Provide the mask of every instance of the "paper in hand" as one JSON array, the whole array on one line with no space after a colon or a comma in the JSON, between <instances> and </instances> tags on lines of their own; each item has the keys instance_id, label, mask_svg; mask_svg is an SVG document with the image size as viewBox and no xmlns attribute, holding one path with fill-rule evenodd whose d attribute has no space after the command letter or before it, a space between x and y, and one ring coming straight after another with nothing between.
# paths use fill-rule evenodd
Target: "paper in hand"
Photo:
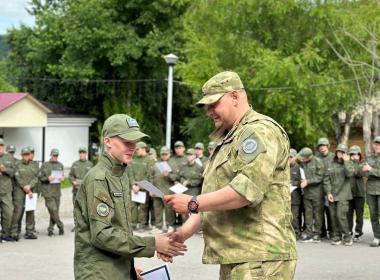
<instances>
[{"instance_id":1,"label":"paper in hand","mask_svg":"<svg viewBox=\"0 0 380 280\"><path fill-rule=\"evenodd\" d=\"M160 172L161 174L165 172L171 172L172 170L169 164L165 161L162 161L155 164L155 165Z\"/></svg>"},{"instance_id":2,"label":"paper in hand","mask_svg":"<svg viewBox=\"0 0 380 280\"><path fill-rule=\"evenodd\" d=\"M296 186L290 186L290 191L291 193L299 187Z\"/></svg>"},{"instance_id":3,"label":"paper in hand","mask_svg":"<svg viewBox=\"0 0 380 280\"><path fill-rule=\"evenodd\" d=\"M169 189L173 192L177 194L179 194L183 193L189 189L183 185L179 183L178 183L174 185Z\"/></svg>"},{"instance_id":4,"label":"paper in hand","mask_svg":"<svg viewBox=\"0 0 380 280\"><path fill-rule=\"evenodd\" d=\"M170 274L167 265L164 265L159 267L144 272L140 275L143 276L144 280L170 280Z\"/></svg>"},{"instance_id":5,"label":"paper in hand","mask_svg":"<svg viewBox=\"0 0 380 280\"><path fill-rule=\"evenodd\" d=\"M36 210L37 208L37 200L38 196L37 193L33 193L33 197L31 198L30 199L28 195L25 196L25 210L26 212Z\"/></svg>"},{"instance_id":6,"label":"paper in hand","mask_svg":"<svg viewBox=\"0 0 380 280\"><path fill-rule=\"evenodd\" d=\"M52 170L51 175L53 178L53 179L50 183L54 184L61 183L61 178L64 174L65 173L61 170Z\"/></svg>"},{"instance_id":7,"label":"paper in hand","mask_svg":"<svg viewBox=\"0 0 380 280\"><path fill-rule=\"evenodd\" d=\"M133 201L141 204L145 204L146 202L146 192L138 191L140 192L134 193L132 190L131 193L131 200Z\"/></svg>"},{"instance_id":8,"label":"paper in hand","mask_svg":"<svg viewBox=\"0 0 380 280\"><path fill-rule=\"evenodd\" d=\"M300 168L300 176L302 180L305 180L306 179L304 169L302 168Z\"/></svg>"},{"instance_id":9,"label":"paper in hand","mask_svg":"<svg viewBox=\"0 0 380 280\"><path fill-rule=\"evenodd\" d=\"M147 191L152 193L157 197L163 198L163 197L165 194L160 190L152 184L149 182L145 180L137 182L136 183L136 184Z\"/></svg>"}]
</instances>

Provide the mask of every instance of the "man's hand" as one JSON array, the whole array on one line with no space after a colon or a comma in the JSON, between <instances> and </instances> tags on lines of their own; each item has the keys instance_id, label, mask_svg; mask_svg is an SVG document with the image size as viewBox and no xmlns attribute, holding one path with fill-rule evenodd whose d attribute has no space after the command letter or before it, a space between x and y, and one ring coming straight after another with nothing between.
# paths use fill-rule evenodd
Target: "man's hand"
<instances>
[{"instance_id":1,"label":"man's hand","mask_svg":"<svg viewBox=\"0 0 380 280\"><path fill-rule=\"evenodd\" d=\"M363 165L362 170L363 172L367 172L372 170L372 168L369 164L368 166L368 163L367 163Z\"/></svg>"},{"instance_id":2,"label":"man's hand","mask_svg":"<svg viewBox=\"0 0 380 280\"><path fill-rule=\"evenodd\" d=\"M132 187L132 191L135 193L138 193L140 191L140 187L138 185L134 184Z\"/></svg>"},{"instance_id":3,"label":"man's hand","mask_svg":"<svg viewBox=\"0 0 380 280\"><path fill-rule=\"evenodd\" d=\"M302 189L306 187L308 184L307 180L301 180L301 182L300 186Z\"/></svg>"},{"instance_id":4,"label":"man's hand","mask_svg":"<svg viewBox=\"0 0 380 280\"><path fill-rule=\"evenodd\" d=\"M135 267L135 269L137 277L138 280L144 280L144 279L141 275L141 274L143 271L143 269L139 267Z\"/></svg>"},{"instance_id":5,"label":"man's hand","mask_svg":"<svg viewBox=\"0 0 380 280\"><path fill-rule=\"evenodd\" d=\"M188 208L188 204L192 197L192 196L184 194L174 194L172 195L165 195L163 198L164 202L170 206L176 213L186 214L189 213Z\"/></svg>"},{"instance_id":6,"label":"man's hand","mask_svg":"<svg viewBox=\"0 0 380 280\"><path fill-rule=\"evenodd\" d=\"M31 186L30 185L26 185L23 187L23 191L27 194L30 192Z\"/></svg>"},{"instance_id":7,"label":"man's hand","mask_svg":"<svg viewBox=\"0 0 380 280\"><path fill-rule=\"evenodd\" d=\"M173 243L174 242L184 243L185 239L181 231L172 231L174 232L169 232L166 234L170 239ZM160 259L165 262L169 262L172 263L173 261L173 257L166 255L162 253L157 252L157 258Z\"/></svg>"},{"instance_id":8,"label":"man's hand","mask_svg":"<svg viewBox=\"0 0 380 280\"><path fill-rule=\"evenodd\" d=\"M156 250L157 252L167 256L172 257L182 255L184 255L184 252L187 251L186 247L183 243L175 241L174 241L166 234L162 234L155 236L155 240Z\"/></svg>"},{"instance_id":9,"label":"man's hand","mask_svg":"<svg viewBox=\"0 0 380 280\"><path fill-rule=\"evenodd\" d=\"M328 201L332 203L333 201L334 203L334 199L332 194L330 193L328 194L327 195Z\"/></svg>"}]
</instances>

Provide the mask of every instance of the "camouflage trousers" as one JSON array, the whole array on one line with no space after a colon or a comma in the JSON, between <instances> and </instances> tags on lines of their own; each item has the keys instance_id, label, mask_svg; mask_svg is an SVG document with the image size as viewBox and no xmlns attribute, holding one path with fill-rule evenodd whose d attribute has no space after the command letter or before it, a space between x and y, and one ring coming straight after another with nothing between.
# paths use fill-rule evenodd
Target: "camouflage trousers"
<instances>
[{"instance_id":1,"label":"camouflage trousers","mask_svg":"<svg viewBox=\"0 0 380 280\"><path fill-rule=\"evenodd\" d=\"M24 209L25 198L26 196L23 190L19 187L18 187L14 189L13 194L13 200L14 208L12 220L11 234L12 236L17 238L21 232L21 225L24 212L25 208ZM35 225L35 220L34 211L30 211L26 212L26 233L31 233L34 231Z\"/></svg>"},{"instance_id":2,"label":"camouflage trousers","mask_svg":"<svg viewBox=\"0 0 380 280\"><path fill-rule=\"evenodd\" d=\"M222 264L220 268L220 274L219 279L222 280L289 280L293 279L295 271L296 265L297 260L289 260L285 261L278 261L252 262L233 264Z\"/></svg>"},{"instance_id":3,"label":"camouflage trousers","mask_svg":"<svg viewBox=\"0 0 380 280\"><path fill-rule=\"evenodd\" d=\"M45 197L45 204L50 216L50 220L48 230L48 232L53 232L54 228L54 225L57 225L59 229L63 229L64 226L61 220L60 219L59 214L60 200L60 196L52 196L50 197Z\"/></svg>"},{"instance_id":4,"label":"camouflage trousers","mask_svg":"<svg viewBox=\"0 0 380 280\"><path fill-rule=\"evenodd\" d=\"M0 215L1 223L1 233L2 237L6 237L10 235L12 221L13 209L12 194L11 192L3 194L0 194L0 209L1 217Z\"/></svg>"}]
</instances>

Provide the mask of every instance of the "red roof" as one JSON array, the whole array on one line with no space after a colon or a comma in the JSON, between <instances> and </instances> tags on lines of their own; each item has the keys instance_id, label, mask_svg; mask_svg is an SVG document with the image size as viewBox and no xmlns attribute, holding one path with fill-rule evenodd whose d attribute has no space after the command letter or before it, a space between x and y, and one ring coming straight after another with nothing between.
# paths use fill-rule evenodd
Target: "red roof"
<instances>
[{"instance_id":1,"label":"red roof","mask_svg":"<svg viewBox=\"0 0 380 280\"><path fill-rule=\"evenodd\" d=\"M0 112L6 109L12 105L26 97L29 94L27 93L0 93Z\"/></svg>"}]
</instances>

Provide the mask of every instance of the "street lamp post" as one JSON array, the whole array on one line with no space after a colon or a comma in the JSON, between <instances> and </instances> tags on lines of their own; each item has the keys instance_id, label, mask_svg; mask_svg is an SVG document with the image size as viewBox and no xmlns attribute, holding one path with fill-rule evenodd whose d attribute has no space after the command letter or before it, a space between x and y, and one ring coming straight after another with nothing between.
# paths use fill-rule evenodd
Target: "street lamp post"
<instances>
[{"instance_id":1,"label":"street lamp post","mask_svg":"<svg viewBox=\"0 0 380 280\"><path fill-rule=\"evenodd\" d=\"M171 134L172 114L172 107L173 87L173 67L176 62L178 58L177 56L171 53L163 57L168 65L168 80L167 101L167 110L166 131L166 145L170 150L171 144Z\"/></svg>"}]
</instances>

